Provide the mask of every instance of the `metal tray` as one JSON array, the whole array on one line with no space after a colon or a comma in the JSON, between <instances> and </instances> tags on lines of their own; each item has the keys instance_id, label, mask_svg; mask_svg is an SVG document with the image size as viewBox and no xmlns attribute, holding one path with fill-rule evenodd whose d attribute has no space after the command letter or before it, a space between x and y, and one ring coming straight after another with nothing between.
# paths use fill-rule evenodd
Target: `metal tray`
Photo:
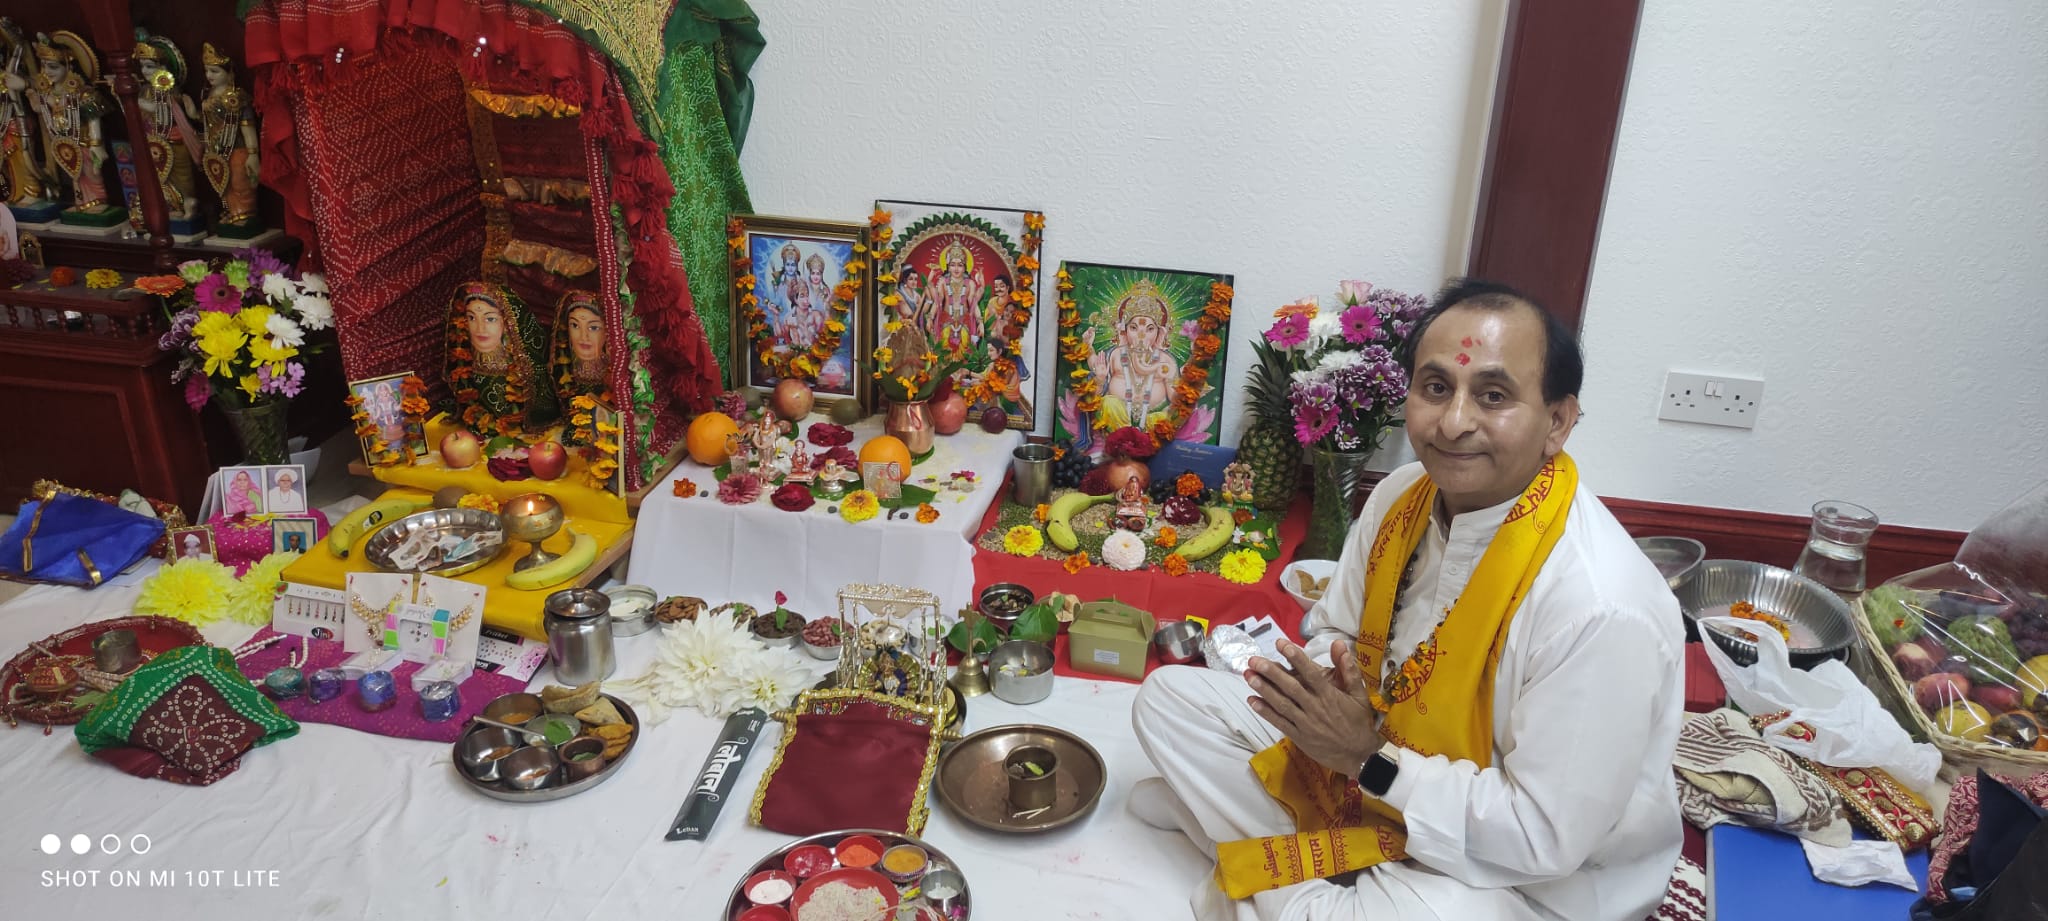
<instances>
[{"instance_id":1,"label":"metal tray","mask_svg":"<svg viewBox=\"0 0 2048 921\"><path fill-rule=\"evenodd\" d=\"M485 724L472 722L451 747L451 767L459 778L470 787L489 797L510 802L528 803L553 801L584 792L610 779L632 754L644 730L633 709L621 699L609 694L603 694L602 698L610 700L634 731L620 755L589 777L531 791L518 790L500 781L484 782L471 776L461 767L460 754L461 739L480 728L485 728Z\"/></svg>"},{"instance_id":2,"label":"metal tray","mask_svg":"<svg viewBox=\"0 0 2048 921\"><path fill-rule=\"evenodd\" d=\"M364 556L377 569L390 572L413 571L398 569L389 556L412 532L423 529L465 537L475 534L496 531L503 537L503 526L497 514L479 509L451 508L418 512L386 525L372 535L365 545ZM488 553L475 555L452 562L444 562L418 571L442 577L455 577L487 566L507 549L510 540L501 540L500 544Z\"/></svg>"},{"instance_id":3,"label":"metal tray","mask_svg":"<svg viewBox=\"0 0 2048 921\"><path fill-rule=\"evenodd\" d=\"M842 839L856 835L869 835L879 840L885 849L901 844L913 844L923 849L928 857L928 868L944 866L959 873L962 881L958 904L962 911L953 921L968 921L971 917L971 893L964 869L953 859L922 839L908 834L870 829L844 829L812 835L792 842L770 853L750 866L737 879L722 918L731 921L753 905L743 893L747 879L764 870L783 870L786 856L797 848L809 845L820 845L832 851ZM898 886L899 893L912 887Z\"/></svg>"},{"instance_id":4,"label":"metal tray","mask_svg":"<svg viewBox=\"0 0 2048 921\"><path fill-rule=\"evenodd\" d=\"M986 728L962 739L942 753L933 783L941 798L953 812L974 825L997 832L1030 833L1060 828L1087 815L1098 803L1106 783L1106 763L1089 743L1064 730L1042 725L1009 725ZM1049 747L1060 760L1056 800L1047 811L1024 819L1013 817L1008 802L1008 781L1003 768L1004 758L1014 749L1028 744Z\"/></svg>"}]
</instances>

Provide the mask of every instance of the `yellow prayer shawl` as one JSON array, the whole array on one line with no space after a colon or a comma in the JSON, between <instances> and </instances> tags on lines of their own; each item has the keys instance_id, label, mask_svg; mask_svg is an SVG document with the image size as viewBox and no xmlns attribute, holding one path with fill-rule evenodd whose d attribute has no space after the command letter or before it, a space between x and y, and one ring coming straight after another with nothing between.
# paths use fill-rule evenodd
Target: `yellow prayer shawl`
<instances>
[{"instance_id":1,"label":"yellow prayer shawl","mask_svg":"<svg viewBox=\"0 0 2048 921\"><path fill-rule=\"evenodd\" d=\"M1411 751L1490 766L1492 753L1494 674L1515 612L1561 534L1577 484L1577 466L1561 452L1545 464L1510 511L1455 605L1430 637L1371 695L1374 708L1384 715L1380 730L1385 739ZM1298 833L1219 843L1216 882L1232 899L1406 858L1406 835L1399 812L1377 799L1363 795L1353 776L1325 769L1284 740L1252 757L1251 766L1266 789L1294 817ZM1426 475L1394 501L1378 530L1368 556L1366 597L1356 647L1358 664L1369 685L1381 674L1403 569L1426 532L1438 489Z\"/></svg>"}]
</instances>

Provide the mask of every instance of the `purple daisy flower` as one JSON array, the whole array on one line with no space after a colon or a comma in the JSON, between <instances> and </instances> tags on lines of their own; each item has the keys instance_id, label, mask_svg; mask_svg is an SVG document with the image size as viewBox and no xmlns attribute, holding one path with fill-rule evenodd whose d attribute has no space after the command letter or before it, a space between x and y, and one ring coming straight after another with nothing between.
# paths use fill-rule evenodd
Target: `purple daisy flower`
<instances>
[{"instance_id":1,"label":"purple daisy flower","mask_svg":"<svg viewBox=\"0 0 2048 921\"><path fill-rule=\"evenodd\" d=\"M234 251L233 258L247 261L250 269L252 286L259 284L262 277L271 274L282 274L292 278L291 269L269 250L253 248Z\"/></svg>"},{"instance_id":2,"label":"purple daisy flower","mask_svg":"<svg viewBox=\"0 0 2048 921\"><path fill-rule=\"evenodd\" d=\"M1265 334L1266 339L1272 344L1284 349L1293 349L1307 342L1309 332L1309 319L1301 314L1290 314L1279 319Z\"/></svg>"},{"instance_id":3,"label":"purple daisy flower","mask_svg":"<svg viewBox=\"0 0 2048 921\"><path fill-rule=\"evenodd\" d=\"M194 298L200 310L211 312L233 312L239 309L241 302L241 295L228 281L224 275L216 272L208 275L196 284L194 291Z\"/></svg>"}]
</instances>

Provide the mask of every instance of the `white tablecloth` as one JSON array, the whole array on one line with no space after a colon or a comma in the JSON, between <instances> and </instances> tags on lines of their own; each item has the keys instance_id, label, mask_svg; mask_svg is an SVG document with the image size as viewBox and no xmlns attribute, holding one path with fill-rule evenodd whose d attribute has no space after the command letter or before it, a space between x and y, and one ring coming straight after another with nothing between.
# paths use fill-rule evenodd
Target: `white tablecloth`
<instances>
[{"instance_id":1,"label":"white tablecloth","mask_svg":"<svg viewBox=\"0 0 2048 921\"><path fill-rule=\"evenodd\" d=\"M971 428L937 439L933 456L914 468L909 483L940 490L934 505L942 516L930 525L907 519L886 520L888 510L868 521L851 524L832 511L839 503L821 500L800 514L783 511L764 500L745 506L725 505L714 497L718 484L708 467L686 460L648 495L640 509L629 569L629 580L653 587L661 596L691 595L716 605L735 600L770 610L777 590L788 594L790 609L810 617L836 613L838 588L853 583L887 583L928 590L938 595L941 614L950 615L973 602L972 538L1010 468L1012 450L1023 442L1016 430L993 435ZM957 470L974 470L980 484L969 494L944 490L945 478ZM882 431L879 415L853 426L855 448ZM675 498L672 484L681 477L696 482L700 495L689 499ZM928 475L940 478L938 483L923 482Z\"/></svg>"},{"instance_id":2,"label":"white tablecloth","mask_svg":"<svg viewBox=\"0 0 2048 921\"><path fill-rule=\"evenodd\" d=\"M309 722L297 737L248 753L238 772L207 788L134 778L82 753L67 726L46 738L36 726L0 732L0 790L4 790L6 840L0 848L0 915L6 918L241 919L272 921L285 918L640 919L714 921L746 867L792 838L747 825L744 807L772 758L773 732L752 752L729 804L707 842L667 842L662 839L723 722L684 711L646 732L616 777L590 792L547 804L513 804L485 798L457 779L447 745L394 739ZM1109 784L1096 812L1064 830L1033 836L1000 835L968 827L934 799L925 839L961 864L981 919L1188 918L1187 899L1210 865L1181 835L1146 827L1126 811L1131 784L1154 773L1128 726L1134 685L1060 678L1049 700L1019 708L985 695L969 703L967 729L1026 722L1067 728L1095 744L1109 765ZM128 614L137 589L110 585L94 591L39 586L0 609L0 656L75 624ZM621 676L635 674L650 660L655 636L620 639ZM94 838L94 853L45 855L38 844L48 834ZM249 627L209 627L209 639L232 645L247 637ZM59 886L63 871L99 871L94 882ZM104 834L125 839L118 855L96 850ZM149 836L148 854L128 853L134 835ZM151 885L166 870L173 885Z\"/></svg>"}]
</instances>

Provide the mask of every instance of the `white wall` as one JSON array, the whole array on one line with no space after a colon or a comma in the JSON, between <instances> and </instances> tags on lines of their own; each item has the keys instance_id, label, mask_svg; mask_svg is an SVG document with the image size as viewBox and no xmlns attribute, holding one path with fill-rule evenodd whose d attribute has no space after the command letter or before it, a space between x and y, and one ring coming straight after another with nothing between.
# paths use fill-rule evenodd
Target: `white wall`
<instances>
[{"instance_id":1,"label":"white wall","mask_svg":"<svg viewBox=\"0 0 2048 921\"><path fill-rule=\"evenodd\" d=\"M1822 497L1862 502L1894 524L1966 530L2048 476L2048 38L2048 5L2032 0L1708 3L1649 0L1641 23L1584 326L1588 357L1587 418L1574 437L1575 452L1602 495L1801 514ZM1754 432L1657 421L1658 390L1667 368L1762 376L1765 401Z\"/></svg>"},{"instance_id":2,"label":"white wall","mask_svg":"<svg viewBox=\"0 0 2048 921\"><path fill-rule=\"evenodd\" d=\"M757 212L845 220L862 220L878 197L1038 209L1048 216L1043 260L1048 276L1062 259L1234 273L1237 311L1230 348L1223 440L1234 444L1242 427L1241 386L1251 338L1269 324L1272 308L1306 294L1331 294L1340 278L1358 278L1411 291L1431 291L1463 262L1498 48L1501 2L1412 3L1399 0L1300 0L1291 4L1051 0L1011 3L925 0L837 3L755 0L769 44L754 72L759 98L742 161ZM1042 300L1040 355L1050 361L1050 304Z\"/></svg>"}]
</instances>

